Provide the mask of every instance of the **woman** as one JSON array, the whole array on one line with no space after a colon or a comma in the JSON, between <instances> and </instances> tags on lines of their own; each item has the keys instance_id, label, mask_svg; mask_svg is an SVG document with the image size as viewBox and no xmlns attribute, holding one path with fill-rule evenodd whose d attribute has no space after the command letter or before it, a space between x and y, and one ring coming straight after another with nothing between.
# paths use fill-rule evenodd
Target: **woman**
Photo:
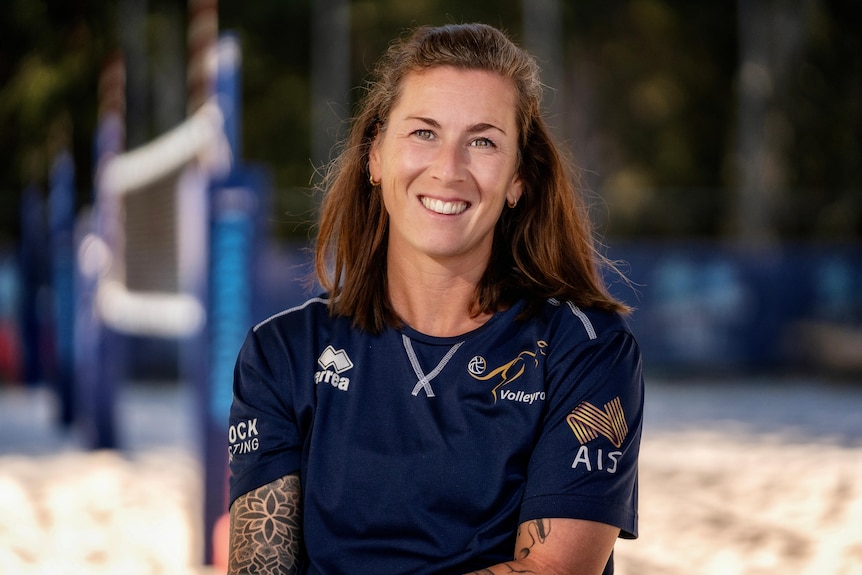
<instances>
[{"instance_id":1,"label":"woman","mask_svg":"<svg viewBox=\"0 0 862 575\"><path fill-rule=\"evenodd\" d=\"M472 24L419 29L390 48L378 64L343 152L327 176L316 250L317 273L328 294L268 319L252 330L238 358L231 415L231 514L230 573L612 573L614 539L636 537L637 461L642 412L642 380L638 347L621 317L628 310L604 289L588 221L570 173L540 114L541 87L535 61L491 26Z\"/></svg>"}]
</instances>

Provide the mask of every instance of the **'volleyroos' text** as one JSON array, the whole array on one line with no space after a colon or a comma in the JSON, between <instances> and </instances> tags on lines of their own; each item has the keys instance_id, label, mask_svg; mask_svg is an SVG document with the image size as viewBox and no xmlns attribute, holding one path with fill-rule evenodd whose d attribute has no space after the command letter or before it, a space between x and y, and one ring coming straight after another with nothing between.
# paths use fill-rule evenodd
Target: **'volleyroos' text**
<instances>
[{"instance_id":1,"label":"'volleyroos' text","mask_svg":"<svg viewBox=\"0 0 862 575\"><path fill-rule=\"evenodd\" d=\"M542 391L530 393L526 393L523 391L519 391L515 392L510 390L503 390L501 393L501 399L510 401L519 402L530 404L537 400L544 401L546 396L545 392Z\"/></svg>"}]
</instances>

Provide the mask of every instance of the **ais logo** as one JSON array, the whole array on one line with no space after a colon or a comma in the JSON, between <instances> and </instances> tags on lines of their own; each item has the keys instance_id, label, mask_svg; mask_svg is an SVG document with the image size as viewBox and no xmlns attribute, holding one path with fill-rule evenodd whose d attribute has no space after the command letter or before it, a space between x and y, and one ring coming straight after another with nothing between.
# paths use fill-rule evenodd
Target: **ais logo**
<instances>
[{"instance_id":1,"label":"ais logo","mask_svg":"<svg viewBox=\"0 0 862 575\"><path fill-rule=\"evenodd\" d=\"M566 416L566 420L581 445L571 467L575 469L582 465L589 471L602 470L612 474L616 472L618 461L622 454L621 450L611 451L605 454L603 449L596 449L593 454L586 444L603 435L617 450L621 447L628 433L628 428L619 396L600 409L588 402L582 402Z\"/></svg>"}]
</instances>

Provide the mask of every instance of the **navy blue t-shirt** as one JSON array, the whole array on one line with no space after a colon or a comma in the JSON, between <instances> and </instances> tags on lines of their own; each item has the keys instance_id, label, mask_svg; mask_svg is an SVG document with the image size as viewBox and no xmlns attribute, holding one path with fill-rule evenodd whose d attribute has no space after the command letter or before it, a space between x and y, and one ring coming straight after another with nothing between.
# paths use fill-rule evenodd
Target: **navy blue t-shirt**
<instances>
[{"instance_id":1,"label":"navy blue t-shirt","mask_svg":"<svg viewBox=\"0 0 862 575\"><path fill-rule=\"evenodd\" d=\"M301 475L304 539L308 557L302 573L446 574L467 572L512 559L517 525L527 520L543 518L581 518L620 527L622 538L637 536L637 462L643 410L643 384L639 347L620 316L550 300L533 320L517 320L522 304L496 314L478 329L457 337L431 337L406 327L371 335L352 327L349 318L331 318L324 298L315 298L253 327L238 357L230 419L230 500L293 472Z\"/></svg>"}]
</instances>

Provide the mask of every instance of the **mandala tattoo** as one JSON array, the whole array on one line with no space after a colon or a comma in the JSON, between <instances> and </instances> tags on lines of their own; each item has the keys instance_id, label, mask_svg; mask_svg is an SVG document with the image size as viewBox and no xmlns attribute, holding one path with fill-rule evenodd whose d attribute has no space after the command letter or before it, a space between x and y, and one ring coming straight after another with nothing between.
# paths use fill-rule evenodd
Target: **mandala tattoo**
<instances>
[{"instance_id":1,"label":"mandala tattoo","mask_svg":"<svg viewBox=\"0 0 862 575\"><path fill-rule=\"evenodd\" d=\"M298 573L302 543L300 484L298 475L290 475L263 486L240 497L231 505L230 514L231 528L228 571L229 575L290 575Z\"/></svg>"}]
</instances>

